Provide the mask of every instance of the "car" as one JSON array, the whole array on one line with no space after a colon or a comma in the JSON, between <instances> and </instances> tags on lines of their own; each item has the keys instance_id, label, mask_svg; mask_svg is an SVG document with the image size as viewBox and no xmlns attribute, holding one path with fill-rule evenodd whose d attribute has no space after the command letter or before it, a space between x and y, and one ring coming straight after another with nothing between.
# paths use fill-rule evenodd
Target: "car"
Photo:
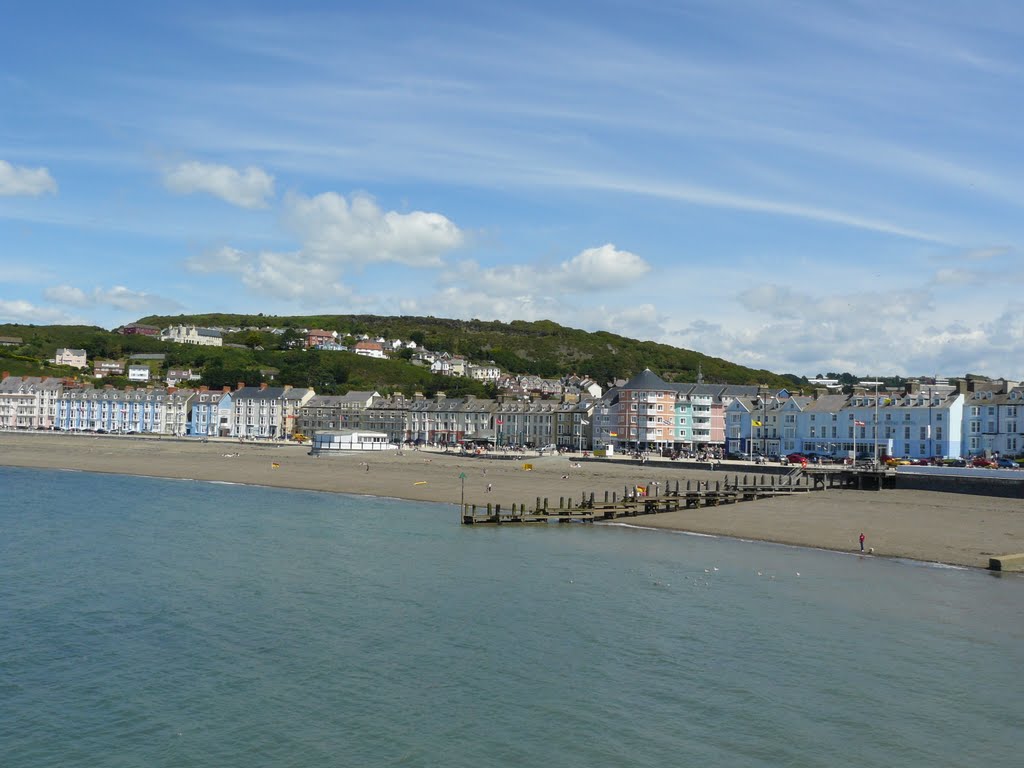
<instances>
[{"instance_id":1,"label":"car","mask_svg":"<svg viewBox=\"0 0 1024 768\"><path fill-rule=\"evenodd\" d=\"M806 463L809 461L805 455L798 452L792 452L794 453L786 454L785 459L790 463Z\"/></svg>"},{"instance_id":2,"label":"car","mask_svg":"<svg viewBox=\"0 0 1024 768\"><path fill-rule=\"evenodd\" d=\"M1002 468L1018 469L1021 466L1015 460L1006 458L999 458L996 462L997 467Z\"/></svg>"},{"instance_id":3,"label":"car","mask_svg":"<svg viewBox=\"0 0 1024 768\"><path fill-rule=\"evenodd\" d=\"M557 444L549 444L539 448L538 451L539 454L552 453L557 452L558 448Z\"/></svg>"},{"instance_id":4,"label":"car","mask_svg":"<svg viewBox=\"0 0 1024 768\"><path fill-rule=\"evenodd\" d=\"M912 464L912 460L907 457L901 457L903 458L887 456L883 458L883 462L888 466L892 467L909 465Z\"/></svg>"},{"instance_id":5,"label":"car","mask_svg":"<svg viewBox=\"0 0 1024 768\"><path fill-rule=\"evenodd\" d=\"M976 456L970 461L970 466L978 468L993 468L997 466L996 462L983 456Z\"/></svg>"}]
</instances>

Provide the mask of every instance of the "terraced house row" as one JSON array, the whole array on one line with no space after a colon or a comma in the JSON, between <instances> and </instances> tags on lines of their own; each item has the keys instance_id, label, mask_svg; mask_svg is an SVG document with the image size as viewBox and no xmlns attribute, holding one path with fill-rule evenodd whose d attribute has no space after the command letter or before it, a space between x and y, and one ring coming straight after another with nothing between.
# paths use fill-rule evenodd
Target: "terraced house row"
<instances>
[{"instance_id":1,"label":"terraced house row","mask_svg":"<svg viewBox=\"0 0 1024 768\"><path fill-rule=\"evenodd\" d=\"M727 452L778 455L801 451L835 456L866 452L914 458L963 456L988 453L1016 456L1024 452L1024 386L961 382L914 386L898 391L860 387L849 395L820 390L809 396L748 386L669 383L647 370L600 395L583 389L556 399L509 397L503 399L384 396L375 391L351 392L343 396L317 396L312 389L268 386L210 389L67 387L61 378L5 377L0 382L0 429L29 429L252 439L285 439L294 435L348 429L383 433L389 441L453 445L471 442L501 446L557 446L574 450L651 451L661 452L718 448Z\"/></svg>"}]
</instances>

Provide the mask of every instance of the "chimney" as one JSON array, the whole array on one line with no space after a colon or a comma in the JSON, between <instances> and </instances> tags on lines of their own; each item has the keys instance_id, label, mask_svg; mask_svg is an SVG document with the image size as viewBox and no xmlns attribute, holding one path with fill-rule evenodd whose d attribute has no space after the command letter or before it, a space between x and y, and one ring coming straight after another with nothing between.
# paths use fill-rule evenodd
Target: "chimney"
<instances>
[{"instance_id":1,"label":"chimney","mask_svg":"<svg viewBox=\"0 0 1024 768\"><path fill-rule=\"evenodd\" d=\"M266 382L261 382L259 386L260 391L263 391L267 389L268 385Z\"/></svg>"},{"instance_id":2,"label":"chimney","mask_svg":"<svg viewBox=\"0 0 1024 768\"><path fill-rule=\"evenodd\" d=\"M245 387L245 383L240 381L236 383L236 389L241 389Z\"/></svg>"},{"instance_id":3,"label":"chimney","mask_svg":"<svg viewBox=\"0 0 1024 768\"><path fill-rule=\"evenodd\" d=\"M208 392L210 388L206 385L200 385L199 390L201 392Z\"/></svg>"},{"instance_id":4,"label":"chimney","mask_svg":"<svg viewBox=\"0 0 1024 768\"><path fill-rule=\"evenodd\" d=\"M224 385L222 388L222 392L226 394L231 392L231 389L229 385Z\"/></svg>"},{"instance_id":5,"label":"chimney","mask_svg":"<svg viewBox=\"0 0 1024 768\"><path fill-rule=\"evenodd\" d=\"M282 388L284 393L286 393L292 389L293 389L293 385L288 384L284 384Z\"/></svg>"},{"instance_id":6,"label":"chimney","mask_svg":"<svg viewBox=\"0 0 1024 768\"><path fill-rule=\"evenodd\" d=\"M173 386L168 386L167 389L167 394L172 394L176 392L177 388Z\"/></svg>"},{"instance_id":7,"label":"chimney","mask_svg":"<svg viewBox=\"0 0 1024 768\"><path fill-rule=\"evenodd\" d=\"M10 377L10 375L9 371L3 371L1 376L0 374L0 380L5 380Z\"/></svg>"}]
</instances>

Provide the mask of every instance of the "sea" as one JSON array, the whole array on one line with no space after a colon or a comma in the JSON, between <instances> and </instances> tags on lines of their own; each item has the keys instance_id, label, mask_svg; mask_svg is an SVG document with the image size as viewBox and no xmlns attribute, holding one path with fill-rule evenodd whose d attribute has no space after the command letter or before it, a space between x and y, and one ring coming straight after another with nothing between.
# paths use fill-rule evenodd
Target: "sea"
<instances>
[{"instance_id":1,"label":"sea","mask_svg":"<svg viewBox=\"0 0 1024 768\"><path fill-rule=\"evenodd\" d=\"M0 467L0 764L6 768L95 767L540 766L731 766L1020 766L1024 750L1024 578L1007 574L613 525L461 526L455 506L213 483Z\"/></svg>"}]
</instances>

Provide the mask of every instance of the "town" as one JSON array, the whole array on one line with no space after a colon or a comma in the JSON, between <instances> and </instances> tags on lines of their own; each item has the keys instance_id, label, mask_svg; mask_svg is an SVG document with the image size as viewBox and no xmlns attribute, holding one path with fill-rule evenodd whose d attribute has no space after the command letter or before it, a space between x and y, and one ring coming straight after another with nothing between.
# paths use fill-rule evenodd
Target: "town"
<instances>
[{"instance_id":1,"label":"town","mask_svg":"<svg viewBox=\"0 0 1024 768\"><path fill-rule=\"evenodd\" d=\"M911 380L897 389L875 379L843 387L834 379L813 378L809 392L748 385L668 382L649 369L604 387L586 376L564 376L557 379L507 374L493 365L475 365L460 357L418 348L415 342L357 339L342 345L336 332L313 329L300 342L311 348L344 348L357 354L382 355L385 347L410 349L417 359L443 375L485 378L499 386L494 398L350 391L342 395L320 395L312 388L238 382L235 387L188 386L200 377L191 370L162 370L164 387L151 383L163 355L135 355L135 362L94 360L94 377L127 372L130 383L122 388L63 377L11 376L5 371L0 386L0 429L277 441L306 440L331 432L356 433L365 444L380 448L423 444L484 450L535 448L614 455L622 453L766 460L845 461L867 458L895 461L952 461L969 459L988 464L1020 455L1023 421L1018 422L1018 407L1024 405L1024 386L1007 380ZM165 329L131 326L121 332L153 334L177 343L220 345L220 331L184 325ZM83 369L88 365L85 349L57 349L52 362Z\"/></svg>"}]
</instances>

